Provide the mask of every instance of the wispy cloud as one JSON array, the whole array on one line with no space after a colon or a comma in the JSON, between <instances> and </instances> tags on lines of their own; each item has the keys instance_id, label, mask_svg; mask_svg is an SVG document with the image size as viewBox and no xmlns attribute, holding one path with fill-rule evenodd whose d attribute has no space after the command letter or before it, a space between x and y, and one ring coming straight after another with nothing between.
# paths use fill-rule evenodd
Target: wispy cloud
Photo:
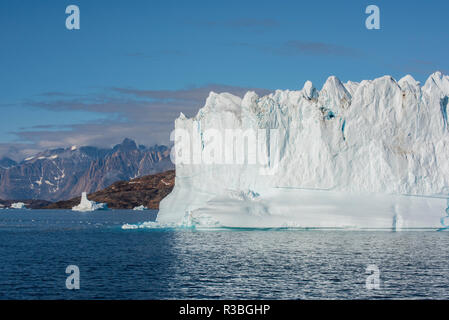
<instances>
[{"instance_id":1,"label":"wispy cloud","mask_svg":"<svg viewBox=\"0 0 449 320\"><path fill-rule=\"evenodd\" d=\"M328 43L320 42L312 42L295 40L291 40L286 42L276 49L273 50L279 54L290 55L297 55L301 54L312 55L324 55L331 56L329 55L340 56L357 56L361 54L357 50L343 46Z\"/></svg>"},{"instance_id":2,"label":"wispy cloud","mask_svg":"<svg viewBox=\"0 0 449 320\"><path fill-rule=\"evenodd\" d=\"M153 51L149 52L145 51L141 51L129 52L124 55L128 57L147 59L157 59L166 56L179 57L187 55L187 53L183 51L179 50L164 49L164 50Z\"/></svg>"},{"instance_id":3,"label":"wispy cloud","mask_svg":"<svg viewBox=\"0 0 449 320\"><path fill-rule=\"evenodd\" d=\"M273 19L264 19L249 18L245 19L239 19L231 20L224 22L224 25L226 25L230 27L241 28L252 28L256 27L257 28L261 27L266 28L275 28L279 26L279 22Z\"/></svg>"},{"instance_id":4,"label":"wispy cloud","mask_svg":"<svg viewBox=\"0 0 449 320\"><path fill-rule=\"evenodd\" d=\"M16 161L20 161L30 155L38 152L42 149L32 142L28 143L17 143L0 143L0 158L6 156Z\"/></svg>"},{"instance_id":5,"label":"wispy cloud","mask_svg":"<svg viewBox=\"0 0 449 320\"><path fill-rule=\"evenodd\" d=\"M175 90L143 90L124 88L111 88L115 91L124 94L133 95L137 97L157 99L163 101L168 101L172 100L179 101L190 101L199 103L203 102L210 92L228 92L242 97L247 91L255 91L260 94L268 94L270 91L266 89L234 86L217 84L210 84L202 87L190 87L185 89Z\"/></svg>"},{"instance_id":6,"label":"wispy cloud","mask_svg":"<svg viewBox=\"0 0 449 320\"><path fill-rule=\"evenodd\" d=\"M242 97L248 91L255 91L262 95L271 92L266 89L215 84L210 84L199 87L192 87L176 90L148 90L113 87L101 93L86 95L59 93L44 94L24 102L23 104L31 107L66 113L69 118L71 111L80 111L96 113L103 116L101 120L89 121L64 126L52 123L20 129L12 133L17 136L19 143L6 143L0 144L0 155L11 155L15 158L24 157L44 149L77 145L111 146L119 142L126 137L134 139L140 144L151 145L156 143L163 144L169 143L169 133L173 129L174 121L182 112L188 116L194 116L204 104L207 97L211 91L218 92L228 92Z\"/></svg>"},{"instance_id":7,"label":"wispy cloud","mask_svg":"<svg viewBox=\"0 0 449 320\"><path fill-rule=\"evenodd\" d=\"M363 55L363 53L356 49L340 45L330 43L295 40L291 40L278 44L255 44L248 42L235 42L230 45L234 46L252 48L259 51L263 51L274 55L291 56L307 55L320 56L330 56L353 57L358 57Z\"/></svg>"},{"instance_id":8,"label":"wispy cloud","mask_svg":"<svg viewBox=\"0 0 449 320\"><path fill-rule=\"evenodd\" d=\"M38 96L43 97L72 97L75 95L65 92L54 91L50 91L48 92L44 92L38 95Z\"/></svg>"},{"instance_id":9,"label":"wispy cloud","mask_svg":"<svg viewBox=\"0 0 449 320\"><path fill-rule=\"evenodd\" d=\"M202 27L218 27L243 30L255 32L262 32L276 28L277 28L281 25L278 21L271 18L255 18L250 17L246 18L233 19L213 20L206 20L200 21L198 20L186 22L191 25L196 25Z\"/></svg>"}]
</instances>

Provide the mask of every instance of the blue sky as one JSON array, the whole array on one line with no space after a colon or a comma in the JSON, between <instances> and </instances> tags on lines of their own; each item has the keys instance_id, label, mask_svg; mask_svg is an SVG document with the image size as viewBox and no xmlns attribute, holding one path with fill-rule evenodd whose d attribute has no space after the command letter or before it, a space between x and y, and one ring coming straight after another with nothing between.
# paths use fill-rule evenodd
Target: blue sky
<instances>
[{"instance_id":1,"label":"blue sky","mask_svg":"<svg viewBox=\"0 0 449 320\"><path fill-rule=\"evenodd\" d=\"M0 2L0 111L0 156L9 155L16 158L47 148L73 145L113 145L128 136L143 144L167 143L174 118L182 111L191 116L201 107L209 91L229 91L240 95L250 88L264 94L274 89L301 89L306 80L311 80L320 89L328 76L335 75L343 81L369 79L389 74L398 79L409 73L422 82L436 69L448 73L449 36L446 17L449 10L448 1L280 1L213 1L70 0L23 1L5 0ZM81 29L69 31L65 27L65 7L71 4L79 5L81 13ZM365 29L365 9L370 3L380 7L381 30Z\"/></svg>"}]
</instances>

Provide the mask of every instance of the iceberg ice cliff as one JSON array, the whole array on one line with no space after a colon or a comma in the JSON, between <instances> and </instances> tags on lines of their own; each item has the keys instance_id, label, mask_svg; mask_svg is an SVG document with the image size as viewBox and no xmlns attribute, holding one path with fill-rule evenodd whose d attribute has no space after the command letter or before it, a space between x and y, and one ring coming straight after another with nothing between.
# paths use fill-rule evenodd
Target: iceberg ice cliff
<instances>
[{"instance_id":1,"label":"iceberg ice cliff","mask_svg":"<svg viewBox=\"0 0 449 320\"><path fill-rule=\"evenodd\" d=\"M161 202L157 222L166 225L191 225L209 227L391 228L395 230L410 228L445 228L449 221L449 138L448 115L449 77L437 72L429 77L423 86L408 75L397 81L388 75L377 79L343 83L334 76L328 78L321 90L317 90L308 80L301 91L277 90L269 95L261 97L250 91L242 98L226 93L210 93L205 105L195 117L188 119L182 113L175 123L175 128L189 133L189 152L185 153L200 161L180 161L179 142L175 136L176 180L174 190ZM211 157L209 146L212 140L208 130L223 135L229 129L252 130L257 133L257 143L264 147L256 155L265 158L264 166L259 163L228 163L222 159L205 164L200 160ZM260 129L277 129L278 134L274 137ZM224 141L219 148L228 149L229 141ZM261 167L270 169L268 173L261 171ZM253 141L247 140L247 150ZM215 149L214 156L222 154Z\"/></svg>"}]
</instances>

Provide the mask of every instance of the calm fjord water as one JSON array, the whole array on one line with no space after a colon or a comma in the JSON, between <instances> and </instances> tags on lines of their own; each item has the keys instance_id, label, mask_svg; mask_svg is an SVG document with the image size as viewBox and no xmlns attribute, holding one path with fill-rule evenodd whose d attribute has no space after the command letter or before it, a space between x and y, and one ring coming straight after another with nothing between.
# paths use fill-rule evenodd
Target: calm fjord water
<instances>
[{"instance_id":1,"label":"calm fjord water","mask_svg":"<svg viewBox=\"0 0 449 320\"><path fill-rule=\"evenodd\" d=\"M184 230L121 230L121 224L155 220L156 212L109 211L105 212L79 213L68 211L56 211L0 210L0 299L357 299L426 298L449 299L449 232L422 232L283 230L224 230L206 231ZM80 270L80 290L68 290L65 286L66 276L65 270L68 265L77 265ZM379 290L367 290L365 286L367 265L378 265L381 282Z\"/></svg>"}]
</instances>

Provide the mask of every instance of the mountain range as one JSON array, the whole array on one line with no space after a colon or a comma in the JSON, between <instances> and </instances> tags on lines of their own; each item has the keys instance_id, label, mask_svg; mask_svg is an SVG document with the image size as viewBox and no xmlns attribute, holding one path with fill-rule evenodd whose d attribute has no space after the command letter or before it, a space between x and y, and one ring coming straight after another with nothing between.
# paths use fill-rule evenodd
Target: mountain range
<instances>
[{"instance_id":1,"label":"mountain range","mask_svg":"<svg viewBox=\"0 0 449 320\"><path fill-rule=\"evenodd\" d=\"M61 148L44 151L17 163L9 158L0 159L0 198L7 199L36 199L52 201L57 201L69 199L79 196L83 192L92 193L105 188L118 181L129 180L175 168L170 159L170 149L166 146L155 145L151 147L139 146L133 140L126 138L123 142L111 148L101 148L90 146Z\"/></svg>"}]
</instances>

